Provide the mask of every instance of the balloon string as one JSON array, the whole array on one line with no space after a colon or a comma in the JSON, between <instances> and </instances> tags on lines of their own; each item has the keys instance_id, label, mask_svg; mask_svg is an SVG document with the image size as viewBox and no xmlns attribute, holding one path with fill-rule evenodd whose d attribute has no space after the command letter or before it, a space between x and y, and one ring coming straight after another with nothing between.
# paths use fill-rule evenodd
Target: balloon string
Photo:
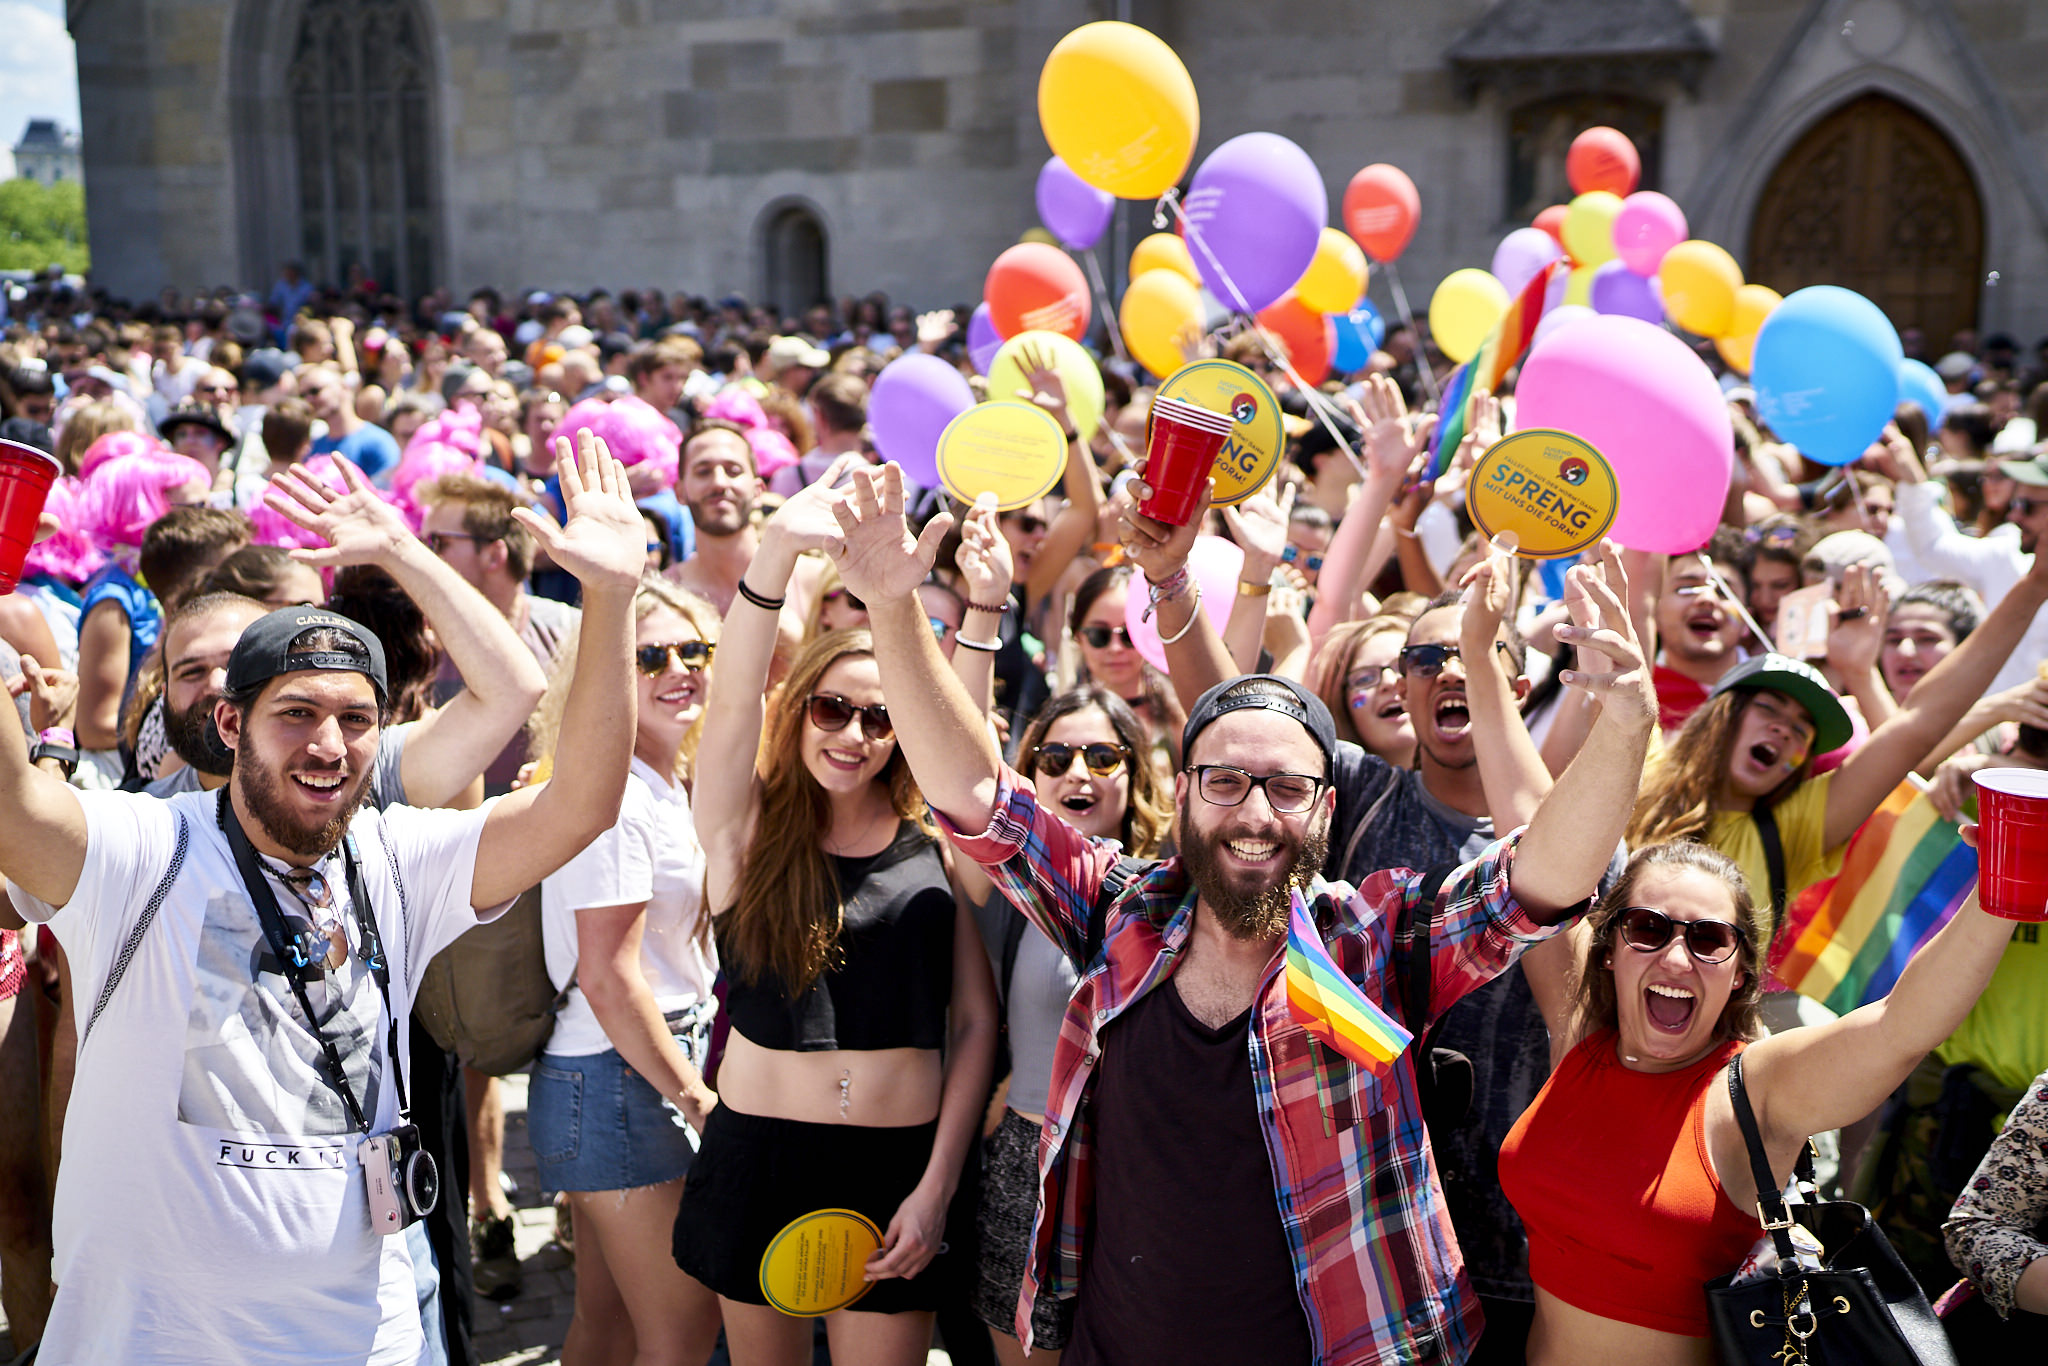
<instances>
[{"instance_id":1,"label":"balloon string","mask_svg":"<svg viewBox=\"0 0 2048 1366\"><path fill-rule=\"evenodd\" d=\"M1411 334L1411 340L1416 349L1415 358L1419 377L1430 404L1439 408L1441 421L1441 400L1434 376L1426 354L1427 348L1421 341L1419 332L1395 262L1390 259L1380 263L1385 268L1399 315Z\"/></svg>"},{"instance_id":2,"label":"balloon string","mask_svg":"<svg viewBox=\"0 0 2048 1366\"><path fill-rule=\"evenodd\" d=\"M1102 311L1104 326L1117 358L1121 361L1128 362L1130 358L1121 337L1119 321L1110 300L1104 278L1095 251L1091 248L1080 253L1086 265L1094 294Z\"/></svg>"},{"instance_id":3,"label":"balloon string","mask_svg":"<svg viewBox=\"0 0 2048 1366\"><path fill-rule=\"evenodd\" d=\"M1776 651L1775 643L1748 611L1744 603L1733 591L1731 586L1715 568L1710 558L1703 552L1696 552L1717 592L1732 608L1748 629L1764 647L1767 652Z\"/></svg>"},{"instance_id":4,"label":"balloon string","mask_svg":"<svg viewBox=\"0 0 2048 1366\"><path fill-rule=\"evenodd\" d=\"M1295 370L1287 353L1275 346L1271 337L1250 310L1242 291L1209 247L1200 229L1188 219L1179 201L1178 188L1172 188L1162 195L1155 209L1154 227L1163 229L1166 224L1165 210L1169 210L1181 225L1184 236L1198 248L1238 305L1236 311L1250 323L1253 335L1271 362L1285 373L1333 441L1336 449L1344 453L1362 480L1368 478L1368 472L1350 443L1345 440L1335 420L1341 416L1322 394Z\"/></svg>"}]
</instances>

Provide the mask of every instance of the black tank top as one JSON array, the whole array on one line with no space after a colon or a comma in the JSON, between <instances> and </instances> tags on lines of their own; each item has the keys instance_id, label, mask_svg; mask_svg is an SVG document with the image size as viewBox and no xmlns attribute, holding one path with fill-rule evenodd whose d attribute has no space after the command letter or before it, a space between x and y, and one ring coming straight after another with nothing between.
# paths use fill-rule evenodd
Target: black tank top
<instances>
[{"instance_id":1,"label":"black tank top","mask_svg":"<svg viewBox=\"0 0 2048 1366\"><path fill-rule=\"evenodd\" d=\"M955 903L935 842L905 820L891 844L877 855L855 858L829 855L843 898L842 921L832 968L794 1000L779 975L765 968L750 986L743 971L729 971L726 1007L732 1028L759 1047L787 1051L873 1050L905 1047L937 1050L943 1046L953 971Z\"/></svg>"}]
</instances>

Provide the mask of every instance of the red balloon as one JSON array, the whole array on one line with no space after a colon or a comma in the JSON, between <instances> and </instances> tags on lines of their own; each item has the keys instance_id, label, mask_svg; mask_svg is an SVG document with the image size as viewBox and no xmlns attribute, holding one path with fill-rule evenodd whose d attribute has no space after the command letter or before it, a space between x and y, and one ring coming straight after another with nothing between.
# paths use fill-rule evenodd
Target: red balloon
<instances>
[{"instance_id":1,"label":"red balloon","mask_svg":"<svg viewBox=\"0 0 2048 1366\"><path fill-rule=\"evenodd\" d=\"M1411 178L1397 167L1382 162L1365 167L1353 177L1343 198L1342 217L1346 229L1374 260L1393 261L1406 249L1415 234L1420 212L1419 193Z\"/></svg>"},{"instance_id":2,"label":"red balloon","mask_svg":"<svg viewBox=\"0 0 2048 1366\"><path fill-rule=\"evenodd\" d=\"M1533 220L1532 226L1549 234L1563 246L1562 227L1568 212L1567 206L1553 205L1539 212Z\"/></svg>"},{"instance_id":3,"label":"red balloon","mask_svg":"<svg viewBox=\"0 0 2048 1366\"><path fill-rule=\"evenodd\" d=\"M1641 164L1637 149L1627 136L1612 127L1596 126L1585 130L1574 139L1568 151L1566 167L1568 180L1576 195L1605 190L1624 197L1635 191L1641 174Z\"/></svg>"},{"instance_id":4,"label":"red balloon","mask_svg":"<svg viewBox=\"0 0 2048 1366\"><path fill-rule=\"evenodd\" d=\"M1007 249L993 263L985 279L984 298L989 307L990 322L1004 340L1026 331L1051 331L1078 340L1087 332L1092 314L1088 284L1079 265L1060 248L1044 243L1026 242Z\"/></svg>"},{"instance_id":5,"label":"red balloon","mask_svg":"<svg viewBox=\"0 0 2048 1366\"><path fill-rule=\"evenodd\" d=\"M1294 371L1310 386L1318 384L1327 376L1336 344L1334 324L1330 317L1318 313L1290 294L1256 315L1257 323L1284 344Z\"/></svg>"}]
</instances>

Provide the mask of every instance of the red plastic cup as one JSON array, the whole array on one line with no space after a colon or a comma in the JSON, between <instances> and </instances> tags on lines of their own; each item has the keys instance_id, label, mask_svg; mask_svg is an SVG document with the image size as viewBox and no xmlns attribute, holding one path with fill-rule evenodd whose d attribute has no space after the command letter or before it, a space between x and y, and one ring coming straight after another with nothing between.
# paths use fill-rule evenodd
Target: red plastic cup
<instances>
[{"instance_id":1,"label":"red plastic cup","mask_svg":"<svg viewBox=\"0 0 2048 1366\"><path fill-rule=\"evenodd\" d=\"M0 595L12 593L18 585L28 551L35 542L38 522L50 490L63 468L55 457L34 447L0 439Z\"/></svg>"},{"instance_id":2,"label":"red plastic cup","mask_svg":"<svg viewBox=\"0 0 2048 1366\"><path fill-rule=\"evenodd\" d=\"M1234 425L1232 416L1171 398L1157 398L1151 405L1145 480L1153 492L1137 508L1144 515L1172 525L1184 526L1194 517L1203 486Z\"/></svg>"},{"instance_id":3,"label":"red plastic cup","mask_svg":"<svg viewBox=\"0 0 2048 1366\"><path fill-rule=\"evenodd\" d=\"M1983 769L1972 776L1978 789L1980 826L1978 838L1980 860L1979 901L1986 912L2009 920L2048 922L2048 771L2018 768Z\"/></svg>"}]
</instances>

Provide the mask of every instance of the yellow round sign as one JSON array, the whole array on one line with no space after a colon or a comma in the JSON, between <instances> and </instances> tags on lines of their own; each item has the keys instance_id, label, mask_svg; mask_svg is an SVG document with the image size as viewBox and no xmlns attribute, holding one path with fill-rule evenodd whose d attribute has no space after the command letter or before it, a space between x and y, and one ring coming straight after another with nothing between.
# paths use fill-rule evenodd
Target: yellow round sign
<instances>
[{"instance_id":1,"label":"yellow round sign","mask_svg":"<svg viewBox=\"0 0 2048 1366\"><path fill-rule=\"evenodd\" d=\"M1554 559L1574 555L1596 544L1610 527L1618 506L1618 487L1610 465L1593 446L1576 436L1555 429L1532 429L1515 432L1487 449L1480 457L1466 488L1469 515L1484 538L1511 532L1519 541L1515 554L1526 559Z\"/></svg>"},{"instance_id":2,"label":"yellow round sign","mask_svg":"<svg viewBox=\"0 0 2048 1366\"><path fill-rule=\"evenodd\" d=\"M850 1209L825 1209L797 1218L775 1235L765 1251L760 1270L760 1287L767 1302L785 1315L814 1318L841 1309L860 1299L872 1286L862 1278L867 1259L882 1246L883 1233L870 1219Z\"/></svg>"},{"instance_id":3,"label":"yellow round sign","mask_svg":"<svg viewBox=\"0 0 2048 1366\"><path fill-rule=\"evenodd\" d=\"M956 416L941 433L937 449L937 468L945 490L963 503L973 504L982 492L993 492L1003 512L1023 507L1046 495L1060 480L1068 455L1063 432L1056 420L1038 406L1018 401L1000 400L980 404Z\"/></svg>"},{"instance_id":4,"label":"yellow round sign","mask_svg":"<svg viewBox=\"0 0 2048 1366\"><path fill-rule=\"evenodd\" d=\"M1226 360L1203 360L1181 366L1159 387L1158 396L1179 399L1214 411L1232 414L1234 426L1214 465L1214 506L1235 505L1259 491L1276 470L1285 445L1279 404L1271 388L1248 368Z\"/></svg>"}]
</instances>

